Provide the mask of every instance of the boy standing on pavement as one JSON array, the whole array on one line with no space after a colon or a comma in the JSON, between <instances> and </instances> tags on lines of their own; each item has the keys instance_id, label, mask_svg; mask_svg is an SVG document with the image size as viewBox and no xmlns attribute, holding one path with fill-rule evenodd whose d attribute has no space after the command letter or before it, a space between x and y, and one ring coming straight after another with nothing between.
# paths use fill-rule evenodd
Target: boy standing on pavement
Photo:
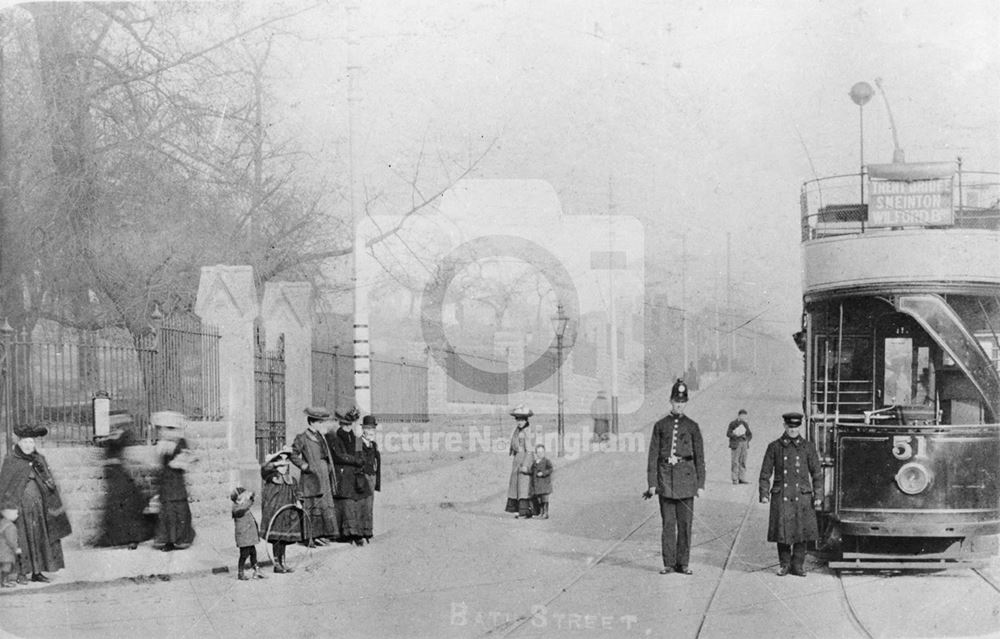
<instances>
[{"instance_id":1,"label":"boy standing on pavement","mask_svg":"<svg viewBox=\"0 0 1000 639\"><path fill-rule=\"evenodd\" d=\"M662 521L662 554L664 567L659 574L677 573L691 575L689 564L694 498L703 496L705 486L705 466L702 436L698 424L684 414L688 398L687 384L679 378L672 387L670 399L672 412L654 424L650 444L647 468L648 489L642 496L647 499L658 494Z\"/></svg>"},{"instance_id":2,"label":"boy standing on pavement","mask_svg":"<svg viewBox=\"0 0 1000 639\"><path fill-rule=\"evenodd\" d=\"M747 422L748 414L745 409L740 409L736 419L730 422L727 429L727 435L731 452L731 478L733 484L749 484L746 480L746 462L750 440L752 439L752 433Z\"/></svg>"}]
</instances>

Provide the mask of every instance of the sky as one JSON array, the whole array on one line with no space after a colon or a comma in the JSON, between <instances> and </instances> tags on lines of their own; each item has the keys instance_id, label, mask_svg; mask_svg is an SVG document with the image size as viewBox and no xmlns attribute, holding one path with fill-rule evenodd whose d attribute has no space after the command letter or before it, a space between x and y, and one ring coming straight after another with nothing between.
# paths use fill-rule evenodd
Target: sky
<instances>
[{"instance_id":1,"label":"sky","mask_svg":"<svg viewBox=\"0 0 1000 639\"><path fill-rule=\"evenodd\" d=\"M274 125L296 137L331 173L349 167L354 178L355 213L366 195L381 194L374 211L386 215L405 208L411 196L409 179L419 174L424 189L449 177L494 142L472 176L493 179L543 179L556 190L565 215L621 213L635 216L644 223L648 257L674 301L697 309L726 294L727 268L733 301L783 333L796 327L800 310L799 187L812 177L857 172L860 159L859 109L847 95L853 83L881 79L883 88L863 109L865 162L890 162L894 144L887 102L908 161L954 160L960 154L967 169L1000 170L1000 2L775 0L722 2L555 0L491 0L469 1L367 0L356 5L322 4L287 25L299 37L282 52L272 72L279 109Z\"/></svg>"}]
</instances>

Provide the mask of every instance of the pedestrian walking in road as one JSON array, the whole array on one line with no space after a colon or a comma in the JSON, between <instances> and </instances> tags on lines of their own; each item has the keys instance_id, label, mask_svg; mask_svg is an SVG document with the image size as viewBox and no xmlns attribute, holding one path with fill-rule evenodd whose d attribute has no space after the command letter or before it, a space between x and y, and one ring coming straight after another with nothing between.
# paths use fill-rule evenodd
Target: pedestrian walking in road
<instances>
[{"instance_id":1,"label":"pedestrian walking in road","mask_svg":"<svg viewBox=\"0 0 1000 639\"><path fill-rule=\"evenodd\" d=\"M19 543L22 551L18 565L18 583L27 583L29 573L31 581L46 583L51 580L43 573L57 571L65 567L61 539L71 534L72 529L56 483L46 459L36 448L36 439L45 436L48 432L45 427L27 426L16 426L13 433L19 438L11 451L4 459L0 474L0 504L17 509L19 514L16 522Z\"/></svg>"},{"instance_id":2,"label":"pedestrian walking in road","mask_svg":"<svg viewBox=\"0 0 1000 639\"><path fill-rule=\"evenodd\" d=\"M699 374L694 361L690 361L685 376L688 385L689 390L694 391L699 390L700 384Z\"/></svg>"},{"instance_id":3,"label":"pedestrian walking in road","mask_svg":"<svg viewBox=\"0 0 1000 639\"><path fill-rule=\"evenodd\" d=\"M354 424L361 418L358 409L353 407L348 410L334 413L340 427L325 434L332 455L336 478L336 488L334 494L334 503L341 540L360 546L364 544L365 533L364 522L367 509L366 498L373 493L364 472L364 461L361 452L362 445L354 430Z\"/></svg>"},{"instance_id":4,"label":"pedestrian walking in road","mask_svg":"<svg viewBox=\"0 0 1000 639\"><path fill-rule=\"evenodd\" d=\"M6 504L0 510L0 587L8 588L17 586L16 577L17 572L16 567L22 553L19 543L16 522L18 518L18 509L10 504Z\"/></svg>"},{"instance_id":5,"label":"pedestrian walking in road","mask_svg":"<svg viewBox=\"0 0 1000 639\"><path fill-rule=\"evenodd\" d=\"M130 549L136 549L139 544L153 537L153 523L144 512L148 501L125 466L124 459L124 451L129 442L128 430L116 429L96 442L104 449L103 477L104 481L104 493L102 523L99 534L93 542L95 546L102 547L126 546Z\"/></svg>"},{"instance_id":6,"label":"pedestrian walking in road","mask_svg":"<svg viewBox=\"0 0 1000 639\"><path fill-rule=\"evenodd\" d=\"M549 519L549 497L552 492L552 480L553 466L551 461L546 456L546 450L544 444L538 444L535 448L534 460L531 470L531 489L532 497L535 503L535 510L541 519Z\"/></svg>"},{"instance_id":7,"label":"pedestrian walking in road","mask_svg":"<svg viewBox=\"0 0 1000 639\"><path fill-rule=\"evenodd\" d=\"M238 563L238 580L248 580L252 578L244 572L248 558L253 572L252 579L265 579L259 568L257 560L256 545L259 540L260 532L258 523L252 512L255 494L240 485L230 493L230 498L233 503L231 511L235 530L235 542L240 551Z\"/></svg>"},{"instance_id":8,"label":"pedestrian walking in road","mask_svg":"<svg viewBox=\"0 0 1000 639\"><path fill-rule=\"evenodd\" d=\"M285 561L287 545L305 540L298 483L290 472L292 450L290 446L286 446L267 458L261 468L262 486L262 524L265 528L262 532L262 539L272 544L273 562L273 571L278 574L291 573L295 570L287 566Z\"/></svg>"},{"instance_id":9,"label":"pedestrian walking in road","mask_svg":"<svg viewBox=\"0 0 1000 639\"><path fill-rule=\"evenodd\" d=\"M804 564L807 542L817 540L819 536L815 509L822 505L823 480L818 454L813 444L802 437L801 429L803 414L795 412L783 414L785 432L781 437L769 444L765 453L759 479L759 498L761 503L770 503L767 541L777 543L780 566L777 575L783 576L789 573L805 577Z\"/></svg>"},{"instance_id":10,"label":"pedestrian walking in road","mask_svg":"<svg viewBox=\"0 0 1000 639\"><path fill-rule=\"evenodd\" d=\"M373 518L374 492L380 492L381 484L381 457L375 437L377 423L373 415L365 415L362 421L362 447L363 471L372 493L364 501L364 515L362 521L362 533L366 543L370 543L373 533Z\"/></svg>"},{"instance_id":11,"label":"pedestrian walking in road","mask_svg":"<svg viewBox=\"0 0 1000 639\"><path fill-rule=\"evenodd\" d=\"M534 514L531 497L531 470L533 463L533 438L530 428L529 418L533 415L533 411L520 404L509 413L515 420L515 426L510 440L509 455L513 457L511 471L508 484L508 492L505 512L516 513L516 518L530 518Z\"/></svg>"},{"instance_id":12,"label":"pedestrian walking in road","mask_svg":"<svg viewBox=\"0 0 1000 639\"><path fill-rule=\"evenodd\" d=\"M310 546L327 544L327 539L336 539L340 535L334 504L334 493L336 485L331 452L321 428L331 417L330 412L322 407L311 407L304 410L307 422L307 429L295 436L292 446L291 462L301 470L299 485L302 498L304 514L307 520L307 531L310 536L308 542Z\"/></svg>"},{"instance_id":13,"label":"pedestrian walking in road","mask_svg":"<svg viewBox=\"0 0 1000 639\"><path fill-rule=\"evenodd\" d=\"M195 537L187 491L185 475L195 460L183 435L183 416L179 413L171 411L162 411L151 414L151 421L158 431L157 453L160 459L159 486L160 508L157 525L156 545L163 551L189 548Z\"/></svg>"},{"instance_id":14,"label":"pedestrian walking in road","mask_svg":"<svg viewBox=\"0 0 1000 639\"><path fill-rule=\"evenodd\" d=\"M611 414L611 408L610 403L604 390L600 390L591 404L591 415L593 422L593 441L607 441L609 437Z\"/></svg>"},{"instance_id":15,"label":"pedestrian walking in road","mask_svg":"<svg viewBox=\"0 0 1000 639\"><path fill-rule=\"evenodd\" d=\"M698 424L684 414L688 399L687 384L679 378L672 387L670 396L671 412L654 424L648 453L647 474L648 489L642 496L647 499L658 494L662 523L661 549L664 567L659 574L677 573L690 575L689 561L695 496L702 497L705 489L705 466L703 440Z\"/></svg>"},{"instance_id":16,"label":"pedestrian walking in road","mask_svg":"<svg viewBox=\"0 0 1000 639\"><path fill-rule=\"evenodd\" d=\"M731 452L731 478L733 484L750 484L746 479L746 463L749 446L752 435L748 422L748 412L744 409L740 409L736 419L730 422L727 428L727 435Z\"/></svg>"}]
</instances>

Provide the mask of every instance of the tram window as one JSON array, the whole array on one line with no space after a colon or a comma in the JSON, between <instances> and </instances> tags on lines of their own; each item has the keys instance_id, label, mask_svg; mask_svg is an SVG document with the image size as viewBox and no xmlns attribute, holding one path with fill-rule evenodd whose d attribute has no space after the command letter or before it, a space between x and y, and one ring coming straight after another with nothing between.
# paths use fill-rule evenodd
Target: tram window
<instances>
[{"instance_id":1,"label":"tram window","mask_svg":"<svg viewBox=\"0 0 1000 639\"><path fill-rule=\"evenodd\" d=\"M910 404L913 362L912 338L886 338L885 343L885 361L884 388L883 396L887 405L895 405Z\"/></svg>"},{"instance_id":2,"label":"tram window","mask_svg":"<svg viewBox=\"0 0 1000 639\"><path fill-rule=\"evenodd\" d=\"M884 405L925 405L933 403L935 383L930 348L925 346L914 347L912 338L886 338L884 346L885 368L883 389Z\"/></svg>"}]
</instances>

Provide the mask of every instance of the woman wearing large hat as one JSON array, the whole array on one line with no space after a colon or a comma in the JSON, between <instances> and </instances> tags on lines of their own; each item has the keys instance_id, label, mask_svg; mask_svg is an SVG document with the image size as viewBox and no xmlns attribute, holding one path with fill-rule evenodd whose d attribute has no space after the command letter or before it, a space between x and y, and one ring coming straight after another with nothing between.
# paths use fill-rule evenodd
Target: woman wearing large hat
<instances>
[{"instance_id":1,"label":"woman wearing large hat","mask_svg":"<svg viewBox=\"0 0 1000 639\"><path fill-rule=\"evenodd\" d=\"M149 416L152 424L157 427L157 453L160 459L159 486L160 508L157 525L156 546L165 551L184 549L190 547L195 537L185 476L194 459L184 435L183 415L174 411L158 411Z\"/></svg>"},{"instance_id":2,"label":"woman wearing large hat","mask_svg":"<svg viewBox=\"0 0 1000 639\"><path fill-rule=\"evenodd\" d=\"M515 513L517 518L531 518L533 513L530 490L531 484L531 468L534 462L534 443L528 419L533 415L533 411L520 404L509 413L515 420L515 426L511 437L509 453L513 457L508 489L508 496L505 511Z\"/></svg>"},{"instance_id":3,"label":"woman wearing large hat","mask_svg":"<svg viewBox=\"0 0 1000 639\"><path fill-rule=\"evenodd\" d=\"M362 546L367 532L370 537L370 528L366 531L364 524L366 516L366 498L372 494L372 489L364 473L364 459L361 453L362 446L354 430L354 425L360 418L360 412L353 407L349 410L336 412L335 416L339 423L339 428L328 432L325 437L332 453L337 485L334 495L334 502L341 539Z\"/></svg>"},{"instance_id":4,"label":"woman wearing large hat","mask_svg":"<svg viewBox=\"0 0 1000 639\"><path fill-rule=\"evenodd\" d=\"M65 567L63 554L60 540L71 533L71 527L54 480L45 457L36 448L35 438L42 437L47 434L47 428L32 426L18 426L13 429L18 440L4 460L0 473L0 508L15 508L20 512L16 524L20 546L22 550L18 567L18 583L26 583L30 572L32 582L48 582L49 578L42 573L56 571Z\"/></svg>"},{"instance_id":5,"label":"woman wearing large hat","mask_svg":"<svg viewBox=\"0 0 1000 639\"><path fill-rule=\"evenodd\" d=\"M333 498L336 487L336 480L333 470L331 452L321 429L331 416L329 411L322 407L311 407L304 410L307 422L307 429L295 436L292 446L291 461L300 469L301 473L299 485L304 513L308 521L309 545L325 545L325 538L336 538L340 533L335 511Z\"/></svg>"}]
</instances>

